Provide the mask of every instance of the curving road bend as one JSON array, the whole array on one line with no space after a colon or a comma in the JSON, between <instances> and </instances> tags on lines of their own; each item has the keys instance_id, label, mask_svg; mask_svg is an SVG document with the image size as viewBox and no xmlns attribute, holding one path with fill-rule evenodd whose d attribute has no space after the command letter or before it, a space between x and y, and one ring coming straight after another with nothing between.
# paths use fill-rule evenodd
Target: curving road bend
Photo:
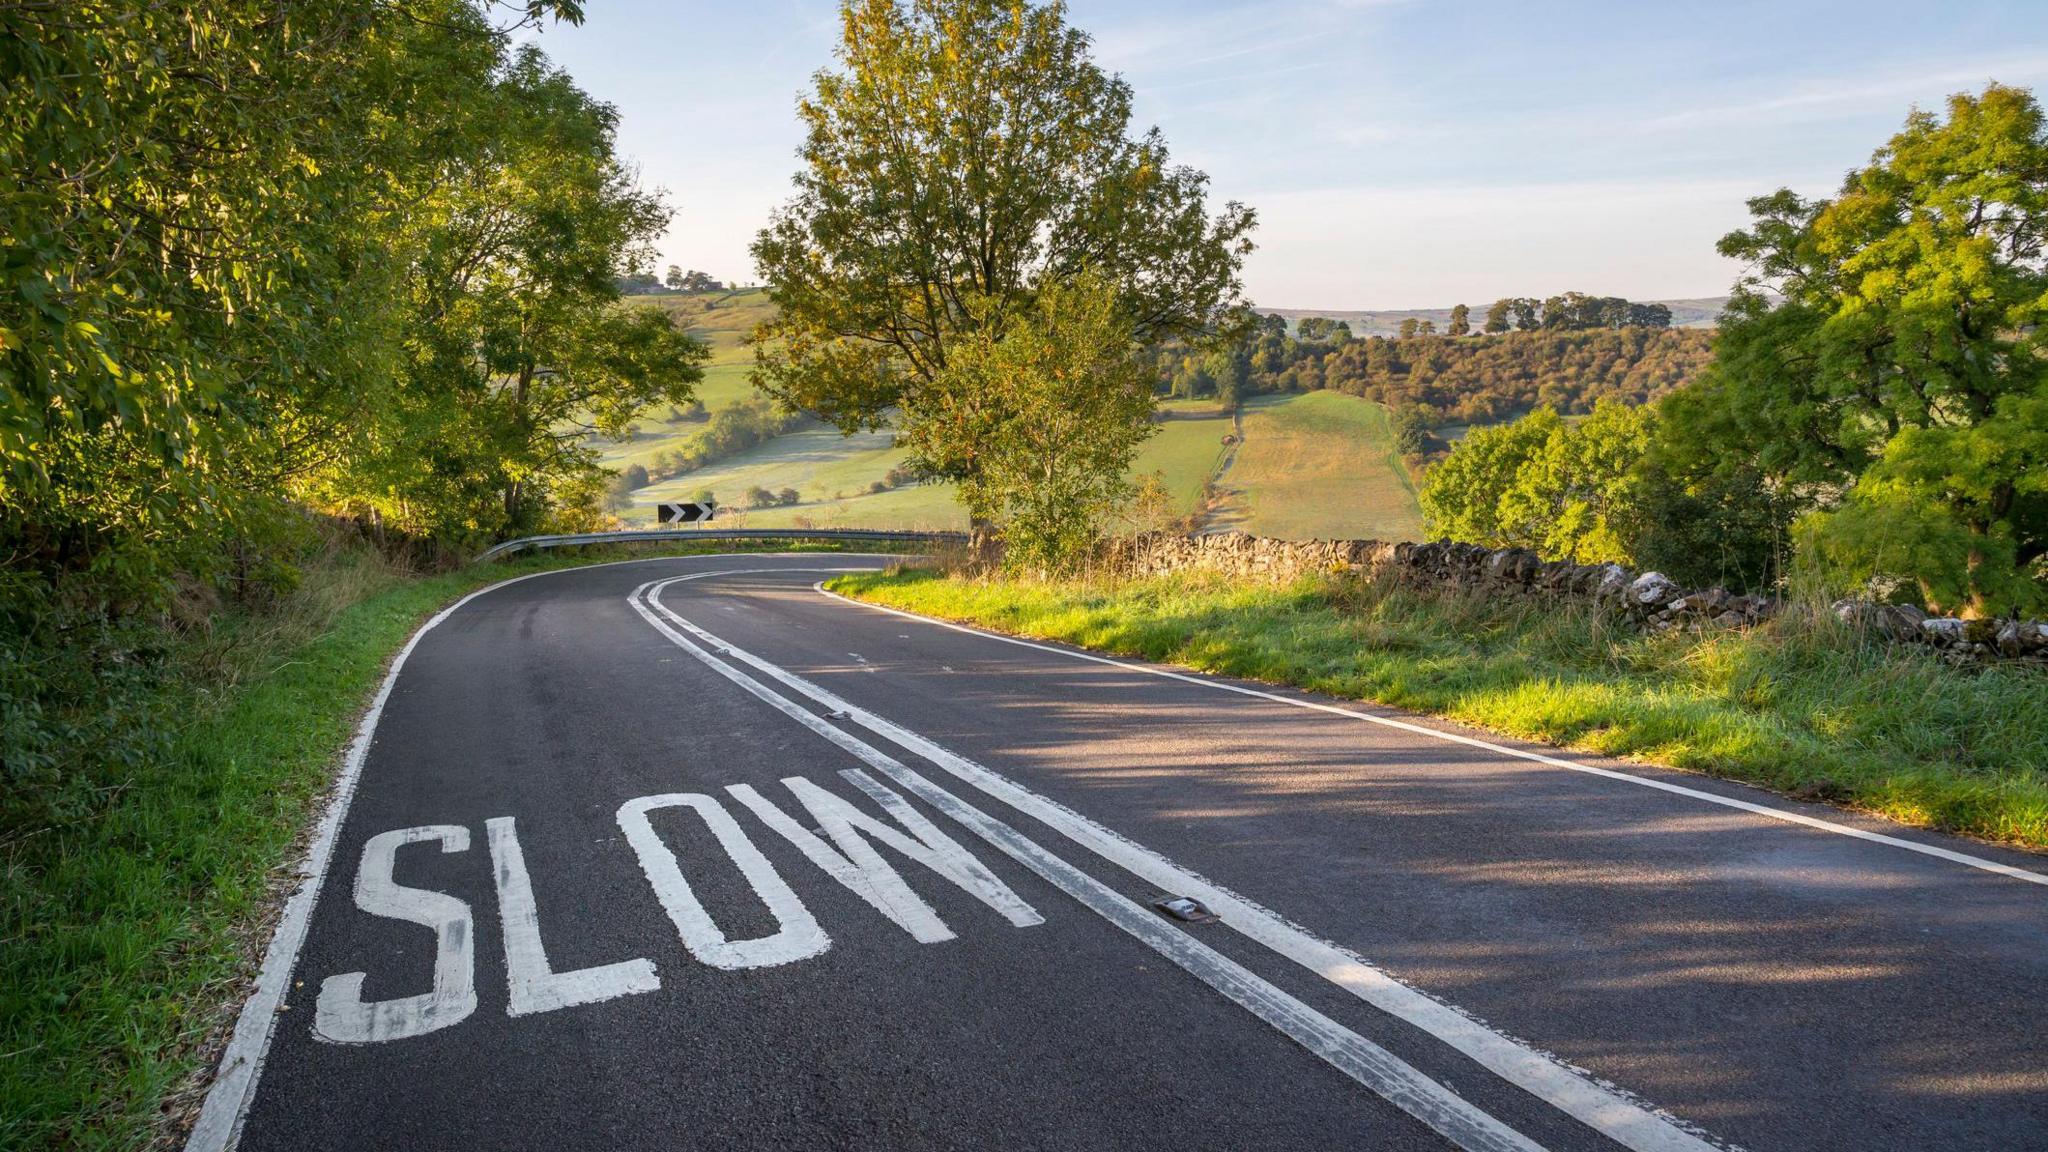
<instances>
[{"instance_id":1,"label":"curving road bend","mask_svg":"<svg viewBox=\"0 0 2048 1152\"><path fill-rule=\"evenodd\" d=\"M190 1143L190 1149L1150 1148L1154 1149L2048 1149L2048 869L2039 858L1792 802L1728 784L1498 741L1430 720L1011 641L836 599L813 587L833 569L878 566L882 558L809 554L647 560L546 574L497 585L446 612L414 639L373 712ZM1208 910L1184 921L1155 907L1179 896Z\"/></svg>"}]
</instances>

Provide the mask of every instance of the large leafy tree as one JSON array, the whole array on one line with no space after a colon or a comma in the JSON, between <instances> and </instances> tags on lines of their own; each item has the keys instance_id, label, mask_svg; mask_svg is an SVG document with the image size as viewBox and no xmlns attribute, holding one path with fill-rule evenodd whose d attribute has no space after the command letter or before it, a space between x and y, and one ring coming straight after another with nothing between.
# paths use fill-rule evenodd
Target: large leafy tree
<instances>
[{"instance_id":1,"label":"large leafy tree","mask_svg":"<svg viewBox=\"0 0 2048 1152\"><path fill-rule=\"evenodd\" d=\"M289 494L349 457L392 413L412 235L452 162L491 147L467 109L502 66L511 27L545 18L580 19L575 0L488 5L467 0L218 0L172 5L80 0L68 4L0 4L0 229L0 546L10 557L9 596L33 600L54 581L80 574L146 599L172 568L203 574L228 550L238 554Z\"/></svg>"},{"instance_id":2,"label":"large leafy tree","mask_svg":"<svg viewBox=\"0 0 2048 1152\"><path fill-rule=\"evenodd\" d=\"M2040 107L2028 91L1997 85L1949 99L1946 118L1918 110L1865 168L1850 173L1837 197L1809 202L1786 189L1749 202L1754 224L1723 239L1720 251L1750 264L1716 339L1716 365L1697 385L1671 397L1660 453L1680 472L1706 479L1754 471L1812 511L1801 534L1811 548L1850 577L1905 577L1936 605L1994 610L2038 603L2044 597L2040 566L2048 547L2048 435L2048 369L2043 322L2047 318L2048 140Z\"/></svg>"},{"instance_id":3,"label":"large leafy tree","mask_svg":"<svg viewBox=\"0 0 2048 1152\"><path fill-rule=\"evenodd\" d=\"M1149 368L1139 357L1114 290L1092 273L1069 282L1049 284L1026 308L1012 313L999 327L990 319L955 339L947 368L927 387L921 404L905 413L901 437L920 458L941 457L965 439L981 445L977 468L962 483L961 496L975 520L1002 525L1011 562L1044 567L1059 564L1086 550L1109 513L1130 491L1126 475L1136 449L1152 432L1153 383ZM993 303L969 299L970 309Z\"/></svg>"},{"instance_id":4,"label":"large leafy tree","mask_svg":"<svg viewBox=\"0 0 2048 1152\"><path fill-rule=\"evenodd\" d=\"M1569 424L1548 407L1508 424L1473 430L1456 444L1449 456L1430 471L1419 498L1430 533L1493 547L1527 547L1550 559L1592 563L1630 560L1630 534L1642 488L1640 466L1654 420L1652 409L1602 400L1586 420Z\"/></svg>"},{"instance_id":5,"label":"large leafy tree","mask_svg":"<svg viewBox=\"0 0 2048 1152\"><path fill-rule=\"evenodd\" d=\"M574 517L594 489L590 431L616 436L650 403L687 403L708 349L675 328L663 310L621 305L616 273L646 260L670 214L657 195L641 190L613 148L616 114L527 46L468 98L462 130L483 145L447 163L405 243L416 255L406 274L407 302L399 387L389 406L394 419L349 467L328 478L329 502L362 506L413 530L449 535L529 529L550 512Z\"/></svg>"},{"instance_id":6,"label":"large leafy tree","mask_svg":"<svg viewBox=\"0 0 2048 1152\"><path fill-rule=\"evenodd\" d=\"M776 398L851 430L882 425L893 408L921 420L960 340L1000 339L1048 288L1090 273L1111 292L1118 323L1137 344L1201 335L1240 302L1239 270L1254 220L1251 210L1233 202L1211 216L1204 174L1172 163L1158 131L1131 134L1131 87L1092 63L1087 35L1067 25L1065 6L986 0L847 0L837 68L821 71L798 108L806 130L794 196L758 235L751 251L780 311L757 332L757 381ZM984 464L980 436L963 428L959 436L922 436L918 462L929 475L968 479Z\"/></svg>"}]
</instances>

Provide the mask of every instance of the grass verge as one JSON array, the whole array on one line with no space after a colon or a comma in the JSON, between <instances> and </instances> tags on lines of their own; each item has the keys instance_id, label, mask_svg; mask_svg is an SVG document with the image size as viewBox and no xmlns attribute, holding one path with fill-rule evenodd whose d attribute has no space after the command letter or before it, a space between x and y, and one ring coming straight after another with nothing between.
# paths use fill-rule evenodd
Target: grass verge
<instances>
[{"instance_id":1,"label":"grass verge","mask_svg":"<svg viewBox=\"0 0 2048 1152\"><path fill-rule=\"evenodd\" d=\"M0 849L0 1148L132 1148L164 1145L199 1095L193 1077L239 1006L245 977L259 961L298 850L359 716L399 646L431 613L463 594L512 576L615 559L746 550L709 542L653 550L581 549L425 577L399 571L365 549L343 549L310 569L299 589L271 611L221 614L208 629L175 640L160 710L183 717L162 755L128 766L117 789L87 821L18 833Z\"/></svg>"},{"instance_id":2,"label":"grass verge","mask_svg":"<svg viewBox=\"0 0 2048 1152\"><path fill-rule=\"evenodd\" d=\"M836 577L828 586L859 599L1012 633L1430 713L1503 734L1751 782L1798 796L1846 804L1900 821L2048 850L2048 677L2033 669L1954 669L1920 650L1882 645L1828 619L1770 624L1747 632L1640 634L1586 610L1533 601L1427 594L1353 576L1311 578L1286 586L1253 586L1197 575L1129 580L1099 577L1046 580L983 578L911 569Z\"/></svg>"}]
</instances>

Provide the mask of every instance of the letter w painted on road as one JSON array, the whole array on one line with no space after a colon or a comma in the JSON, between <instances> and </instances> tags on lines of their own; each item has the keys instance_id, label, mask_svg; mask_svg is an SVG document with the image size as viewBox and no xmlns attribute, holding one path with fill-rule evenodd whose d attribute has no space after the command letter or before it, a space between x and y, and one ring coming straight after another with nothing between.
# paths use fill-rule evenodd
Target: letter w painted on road
<instances>
[{"instance_id":1,"label":"letter w painted on road","mask_svg":"<svg viewBox=\"0 0 2048 1152\"><path fill-rule=\"evenodd\" d=\"M942 876L1021 928L1044 923L1043 917L958 844L896 794L859 769L842 771L841 775L864 791L914 834L915 839L871 817L844 800L797 776L782 780L838 847L838 851L746 784L730 785L726 790L827 873L924 944L954 939L955 934L863 837L862 832Z\"/></svg>"}]
</instances>

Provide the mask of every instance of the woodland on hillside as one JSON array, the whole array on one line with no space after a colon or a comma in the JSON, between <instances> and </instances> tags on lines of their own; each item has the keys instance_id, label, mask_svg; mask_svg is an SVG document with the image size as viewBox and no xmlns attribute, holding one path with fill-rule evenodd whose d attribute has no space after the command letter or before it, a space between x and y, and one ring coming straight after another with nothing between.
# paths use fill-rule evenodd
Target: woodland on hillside
<instances>
[{"instance_id":1,"label":"woodland on hillside","mask_svg":"<svg viewBox=\"0 0 2048 1152\"><path fill-rule=\"evenodd\" d=\"M1490 423L1545 406L1570 414L1589 413L1601 399L1641 405L1695 378L1712 359L1712 332L1648 327L1518 331L1492 335L1349 339L1346 329L1321 339L1303 339L1277 332L1268 324L1234 346L1204 353L1179 345L1155 353L1160 378L1175 396L1216 396L1229 403L1249 394L1332 389L1417 413L1425 425Z\"/></svg>"}]
</instances>

